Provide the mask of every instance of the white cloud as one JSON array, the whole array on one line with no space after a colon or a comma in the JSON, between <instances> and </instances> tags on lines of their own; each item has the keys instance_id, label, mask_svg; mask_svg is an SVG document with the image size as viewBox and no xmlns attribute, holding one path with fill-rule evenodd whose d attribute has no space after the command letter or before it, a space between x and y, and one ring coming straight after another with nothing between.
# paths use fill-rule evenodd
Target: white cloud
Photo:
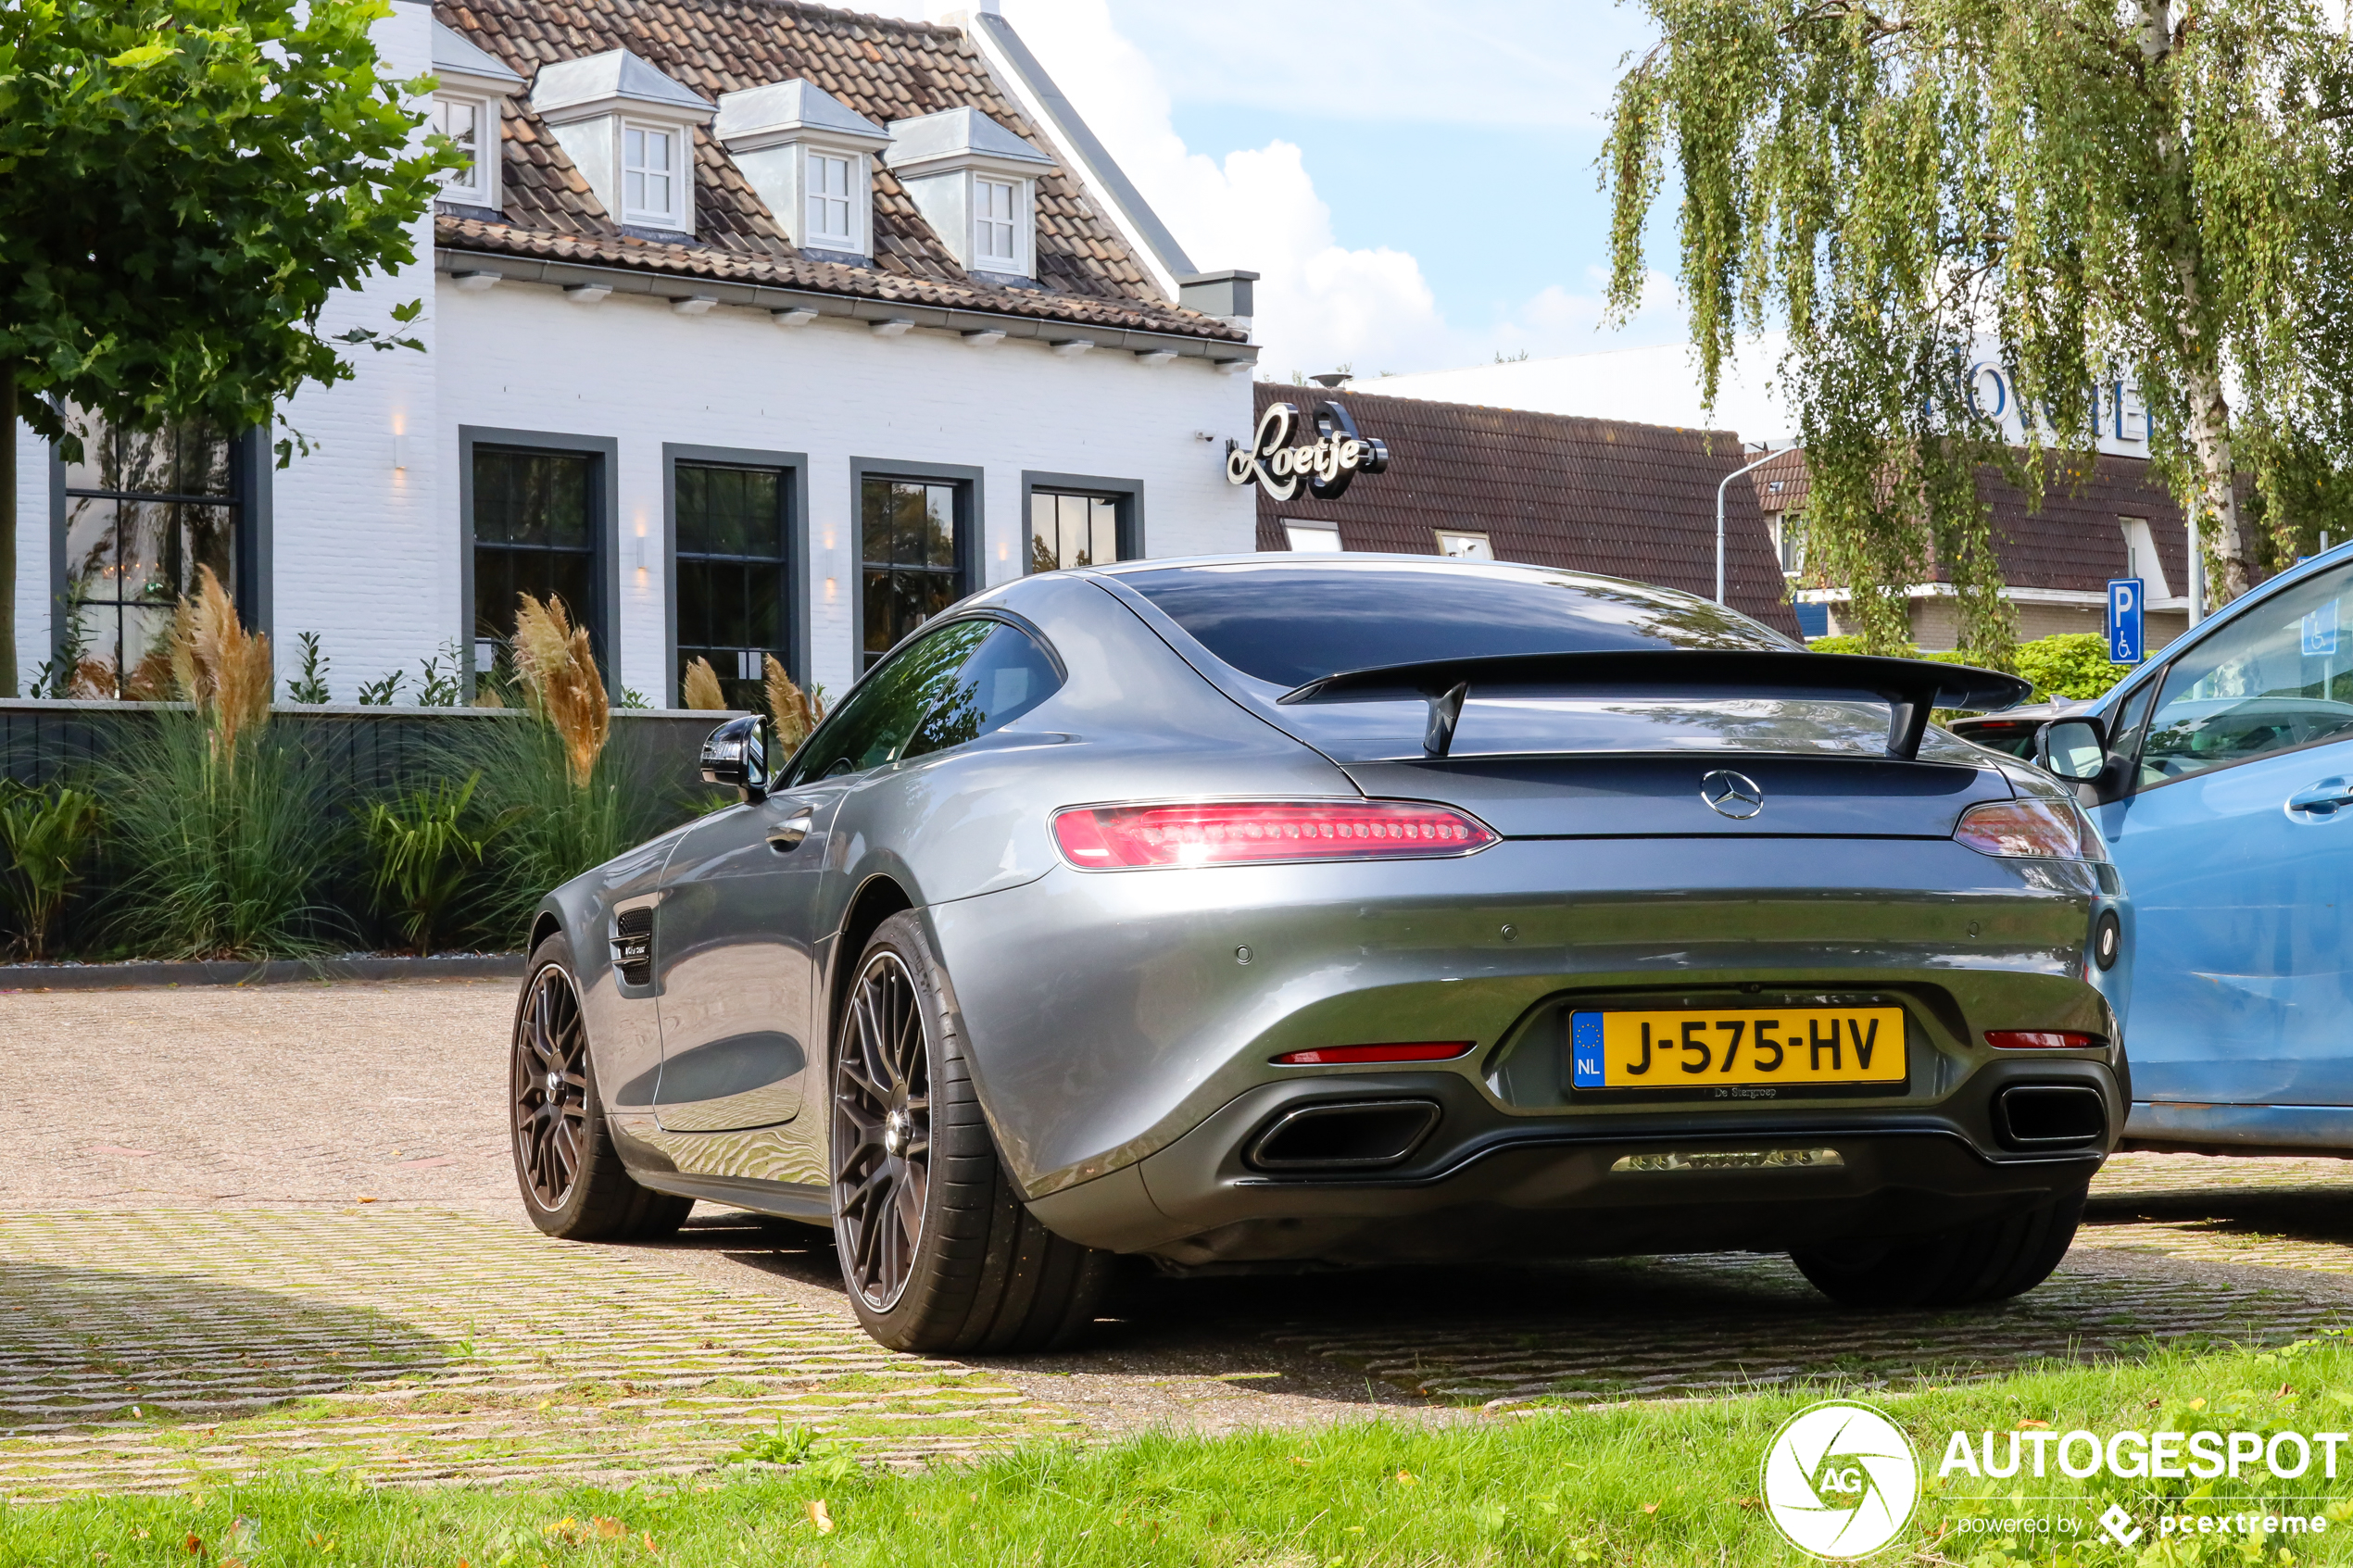
<instances>
[{"instance_id":1,"label":"white cloud","mask_svg":"<svg viewBox=\"0 0 2353 1568\"><path fill-rule=\"evenodd\" d=\"M1115 21L1163 44L1154 55L1172 91L1188 102L1245 105L1339 119L1597 130L1596 115L1606 107L1623 54L1645 45L1650 31L1635 10L1593 0L1356 0L1344 6L1269 4L1266 0L1113 0ZM1008 0L1007 13L1017 26L1056 15L1051 0Z\"/></svg>"},{"instance_id":2,"label":"white cloud","mask_svg":"<svg viewBox=\"0 0 2353 1568\"><path fill-rule=\"evenodd\" d=\"M1370 114L1464 123L1592 126L1622 49L1611 44L1613 7L1592 5L1592 25L1563 30L1556 7L1473 0L1439 6L1414 0L1378 0L1342 11L1211 0L1182 7L1122 0L1006 0L1006 16L1201 269L1241 267L1260 272L1255 320L1264 371L1281 379L1349 366L1360 376L1489 362L1497 352L1558 355L1680 335L1672 282L1655 273L1630 332L1601 333L1602 279L1547 286L1491 322L1450 321L1410 251L1341 246L1298 145L1281 139L1214 157L1189 148L1174 128L1172 92L1347 119ZM1546 56L1529 43L1574 37L1593 46Z\"/></svg>"}]
</instances>

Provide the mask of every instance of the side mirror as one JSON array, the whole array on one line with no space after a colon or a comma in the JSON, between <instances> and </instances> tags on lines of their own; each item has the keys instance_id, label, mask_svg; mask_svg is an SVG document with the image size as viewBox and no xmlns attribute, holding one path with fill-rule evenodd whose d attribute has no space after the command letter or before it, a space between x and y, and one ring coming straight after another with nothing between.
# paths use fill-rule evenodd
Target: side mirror
<instances>
[{"instance_id":1,"label":"side mirror","mask_svg":"<svg viewBox=\"0 0 2353 1568\"><path fill-rule=\"evenodd\" d=\"M771 721L764 716L748 716L732 720L715 729L705 741L700 755L700 775L705 782L738 789L747 802L765 798L771 776L769 759L773 751Z\"/></svg>"},{"instance_id":2,"label":"side mirror","mask_svg":"<svg viewBox=\"0 0 2353 1568\"><path fill-rule=\"evenodd\" d=\"M2035 760L2053 776L2070 783L2089 783L2100 778L2108 761L2103 727L2091 718L2071 718L2047 721L2038 732L2035 743Z\"/></svg>"}]
</instances>

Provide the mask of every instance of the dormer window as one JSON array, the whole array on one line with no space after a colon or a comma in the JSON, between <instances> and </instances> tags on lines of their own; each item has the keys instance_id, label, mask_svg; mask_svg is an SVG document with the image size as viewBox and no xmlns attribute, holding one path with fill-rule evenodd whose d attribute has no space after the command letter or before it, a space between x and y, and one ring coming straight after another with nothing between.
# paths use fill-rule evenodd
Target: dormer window
<instances>
[{"instance_id":1,"label":"dormer window","mask_svg":"<svg viewBox=\"0 0 2353 1568\"><path fill-rule=\"evenodd\" d=\"M712 132L791 244L821 259L869 264L872 253L872 157L889 142L883 127L855 112L812 82L794 80L722 94Z\"/></svg>"},{"instance_id":2,"label":"dormer window","mask_svg":"<svg viewBox=\"0 0 2353 1568\"><path fill-rule=\"evenodd\" d=\"M714 109L707 100L626 49L541 66L532 88L533 106L611 218L623 226L691 236L695 232L693 127L711 122Z\"/></svg>"},{"instance_id":3,"label":"dormer window","mask_svg":"<svg viewBox=\"0 0 2353 1568\"><path fill-rule=\"evenodd\" d=\"M944 247L969 272L1028 280L1036 276L1035 202L1037 180L1056 170L1051 157L976 109L962 107L890 122L892 140L885 159Z\"/></svg>"},{"instance_id":4,"label":"dormer window","mask_svg":"<svg viewBox=\"0 0 2353 1568\"><path fill-rule=\"evenodd\" d=\"M484 128L490 118L485 104L478 99L436 94L432 106L431 130L449 138L467 159L465 166L444 175L443 200L492 208L497 205L490 187L492 168L484 156Z\"/></svg>"},{"instance_id":5,"label":"dormer window","mask_svg":"<svg viewBox=\"0 0 2353 1568\"><path fill-rule=\"evenodd\" d=\"M435 82L429 124L432 131L447 137L466 157L464 167L444 173L441 201L490 209L500 207L501 106L506 95L522 87L522 79L494 56L438 20L434 24L432 57Z\"/></svg>"},{"instance_id":6,"label":"dormer window","mask_svg":"<svg viewBox=\"0 0 2353 1568\"><path fill-rule=\"evenodd\" d=\"M1016 237L1015 216L1027 203L1017 202L1022 187L1016 182L980 178L975 180L975 207L974 265L980 270L1006 272L1023 271Z\"/></svg>"},{"instance_id":7,"label":"dormer window","mask_svg":"<svg viewBox=\"0 0 2353 1568\"><path fill-rule=\"evenodd\" d=\"M686 178L678 157L685 139L670 129L623 122L623 222L674 230L686 227L681 220L679 194Z\"/></svg>"},{"instance_id":8,"label":"dormer window","mask_svg":"<svg viewBox=\"0 0 2353 1568\"><path fill-rule=\"evenodd\" d=\"M851 212L851 157L811 149L806 153L807 236L799 243L815 247L849 251L860 249Z\"/></svg>"}]
</instances>

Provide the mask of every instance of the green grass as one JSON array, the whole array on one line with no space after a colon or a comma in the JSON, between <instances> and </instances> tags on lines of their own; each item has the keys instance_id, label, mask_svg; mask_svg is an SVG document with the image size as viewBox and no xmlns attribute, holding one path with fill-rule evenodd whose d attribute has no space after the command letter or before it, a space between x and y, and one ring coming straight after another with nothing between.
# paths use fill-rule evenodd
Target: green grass
<instances>
[{"instance_id":1,"label":"green grass","mask_svg":"<svg viewBox=\"0 0 2353 1568\"><path fill-rule=\"evenodd\" d=\"M846 1445L747 1430L749 1455L799 1461L791 1469L759 1463L614 1489L365 1489L321 1473L157 1498L106 1498L0 1510L0 1564L285 1568L585 1568L999 1564L1293 1568L1456 1564L1732 1564L1796 1562L1758 1506L1758 1463L1768 1437L1786 1416L1833 1390L1817 1388L1702 1402L1499 1415L1447 1429L1369 1420L1309 1431L1206 1438L1151 1436L1099 1445L1038 1444L999 1458L903 1474L861 1468ZM2353 1452L2337 1480L2177 1482L1938 1480L1934 1474L1951 1430L2007 1432L2031 1420L2067 1429L2345 1430L2353 1424L2353 1348L2334 1336L2278 1351L2194 1354L2160 1348L2143 1360L2032 1372L1985 1384L1866 1393L1906 1426L1922 1458L1925 1490L1909 1529L1881 1562L2353 1562ZM2326 1534L2260 1542L2219 1535L2164 1540L2151 1528L2131 1554L2098 1540L2092 1520L2120 1500L2147 1526L2158 1512L2282 1512L2288 1498L2333 1521ZM1963 1533L1963 1521L1990 1514L2075 1520L2079 1535L1999 1538Z\"/></svg>"}]
</instances>

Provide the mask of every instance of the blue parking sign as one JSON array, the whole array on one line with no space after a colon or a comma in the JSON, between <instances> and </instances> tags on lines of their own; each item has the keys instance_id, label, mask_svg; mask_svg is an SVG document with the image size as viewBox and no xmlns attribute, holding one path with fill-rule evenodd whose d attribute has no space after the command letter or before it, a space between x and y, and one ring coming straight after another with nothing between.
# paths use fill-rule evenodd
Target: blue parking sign
<instances>
[{"instance_id":1,"label":"blue parking sign","mask_svg":"<svg viewBox=\"0 0 2353 1568\"><path fill-rule=\"evenodd\" d=\"M2337 650L2337 600L2332 599L2301 619L2301 652L2307 656L2334 656Z\"/></svg>"},{"instance_id":2,"label":"blue parking sign","mask_svg":"<svg viewBox=\"0 0 2353 1568\"><path fill-rule=\"evenodd\" d=\"M2110 580L2108 584L2107 627L2110 662L2120 665L2139 665L2145 659L2144 626L2144 584L2139 578Z\"/></svg>"}]
</instances>

